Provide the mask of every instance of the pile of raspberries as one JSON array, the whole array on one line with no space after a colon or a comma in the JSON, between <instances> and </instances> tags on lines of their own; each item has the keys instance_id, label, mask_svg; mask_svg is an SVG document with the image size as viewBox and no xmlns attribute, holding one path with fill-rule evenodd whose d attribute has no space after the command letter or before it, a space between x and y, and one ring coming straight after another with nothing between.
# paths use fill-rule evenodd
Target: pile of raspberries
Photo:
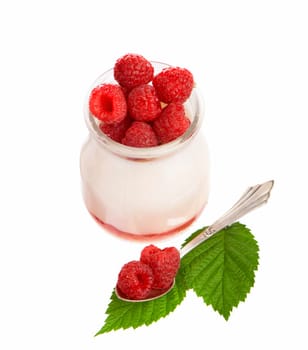
<instances>
[{"instance_id":1,"label":"pile of raspberries","mask_svg":"<svg viewBox=\"0 0 308 350\"><path fill-rule=\"evenodd\" d=\"M115 83L104 83L96 87L91 91L89 99L89 109L92 115L100 121L99 127L102 132L115 141L131 147L152 147L170 142L183 134L191 124L185 113L184 102L190 97L194 84L193 74L185 68L175 67L167 67L154 76L154 69L150 61L138 54L129 54L123 56L117 60L113 68Z\"/></svg>"},{"instance_id":2,"label":"pile of raspberries","mask_svg":"<svg viewBox=\"0 0 308 350\"><path fill-rule=\"evenodd\" d=\"M163 293L170 288L172 284L180 265L180 252L174 247L170 247L161 249L152 244L145 247L141 252L139 260L134 260L127 263L123 266L118 275L117 288L118 293L124 298L134 300L140 300L159 295Z\"/></svg>"}]
</instances>

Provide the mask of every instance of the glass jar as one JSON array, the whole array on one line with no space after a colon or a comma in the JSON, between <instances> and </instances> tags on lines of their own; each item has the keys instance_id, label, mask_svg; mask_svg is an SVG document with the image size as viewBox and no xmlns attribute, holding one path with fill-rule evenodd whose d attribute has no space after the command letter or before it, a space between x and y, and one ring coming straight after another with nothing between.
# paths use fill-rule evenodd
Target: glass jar
<instances>
[{"instance_id":1,"label":"glass jar","mask_svg":"<svg viewBox=\"0 0 308 350\"><path fill-rule=\"evenodd\" d=\"M191 121L191 125L183 135L175 140L163 145L145 148L129 147L114 141L100 131L98 121L89 113L88 102L90 91L96 86L103 83L116 83L113 76L113 68L99 76L93 84L86 98L85 109L85 118L89 133L88 138L81 150L80 159L80 166L83 195L86 207L95 220L107 230L124 238L150 239L160 238L181 232L197 218L207 204L209 192L209 161L207 144L204 136L200 130L204 114L203 102L198 89L194 87L191 96L185 103L185 109ZM155 74L169 65L157 62L152 62Z\"/></svg>"}]
</instances>

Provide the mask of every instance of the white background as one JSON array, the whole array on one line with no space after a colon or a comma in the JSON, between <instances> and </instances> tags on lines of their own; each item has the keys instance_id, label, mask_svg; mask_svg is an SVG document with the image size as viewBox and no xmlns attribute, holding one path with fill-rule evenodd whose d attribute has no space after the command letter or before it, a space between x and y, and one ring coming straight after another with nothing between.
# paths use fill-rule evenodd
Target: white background
<instances>
[{"instance_id":1,"label":"white background","mask_svg":"<svg viewBox=\"0 0 308 350\"><path fill-rule=\"evenodd\" d=\"M160 349L193 347L215 349L308 348L307 332L307 192L308 42L307 2L297 0L169 1L40 1L2 0L0 7L0 165L0 348L4 350L19 349L102 349L124 347L128 349ZM138 254L142 244L121 241L106 233L91 219L84 207L80 193L79 152L87 134L82 112L85 93L94 79L113 64L116 58L128 52L139 53L150 59L190 68L203 92L206 105L206 115L203 127L210 148L212 184L208 207L191 229L178 239L160 244L178 244L194 229L210 223L226 210L247 186L274 178L275 186L269 203L241 220L251 229L260 245L260 264L254 287L244 303L234 310L228 322L192 294L169 316L150 326L94 336L105 320L104 314L120 266Z\"/></svg>"}]
</instances>

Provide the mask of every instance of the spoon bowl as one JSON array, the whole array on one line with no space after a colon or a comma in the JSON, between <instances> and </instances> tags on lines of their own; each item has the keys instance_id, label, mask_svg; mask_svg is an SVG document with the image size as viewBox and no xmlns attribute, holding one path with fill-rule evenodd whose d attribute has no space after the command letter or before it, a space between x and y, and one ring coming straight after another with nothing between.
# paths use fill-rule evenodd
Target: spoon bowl
<instances>
[{"instance_id":1,"label":"spoon bowl","mask_svg":"<svg viewBox=\"0 0 308 350\"><path fill-rule=\"evenodd\" d=\"M211 225L209 226L180 249L180 256L182 257L197 246L216 233L226 227L230 225L249 212L259 207L267 202L274 184L274 180L270 180L261 184L249 187L232 207L223 215ZM127 299L116 286L115 290L116 296L121 300L129 302L143 302L157 299L168 293L175 285L175 278L169 288L161 290L153 290L146 299Z\"/></svg>"},{"instance_id":2,"label":"spoon bowl","mask_svg":"<svg viewBox=\"0 0 308 350\"><path fill-rule=\"evenodd\" d=\"M174 287L175 283L175 278L172 283L168 288L162 289L155 289L151 290L151 291L147 298L143 299L129 299L122 293L121 292L117 286L115 288L115 293L118 299L123 300L121 301L136 302L142 302L151 301L159 298L165 295Z\"/></svg>"}]
</instances>

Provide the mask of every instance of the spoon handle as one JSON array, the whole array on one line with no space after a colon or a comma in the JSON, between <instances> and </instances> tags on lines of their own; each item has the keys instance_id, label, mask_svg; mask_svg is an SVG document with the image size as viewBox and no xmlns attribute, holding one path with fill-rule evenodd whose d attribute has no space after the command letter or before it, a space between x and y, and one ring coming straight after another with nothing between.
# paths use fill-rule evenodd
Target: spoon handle
<instances>
[{"instance_id":1,"label":"spoon handle","mask_svg":"<svg viewBox=\"0 0 308 350\"><path fill-rule=\"evenodd\" d=\"M204 241L220 230L230 225L249 212L267 202L269 198L271 190L274 184L273 180L264 183L249 187L243 194L240 198L226 213L203 231L197 236L185 245L181 250L181 256L183 256L202 242Z\"/></svg>"}]
</instances>

